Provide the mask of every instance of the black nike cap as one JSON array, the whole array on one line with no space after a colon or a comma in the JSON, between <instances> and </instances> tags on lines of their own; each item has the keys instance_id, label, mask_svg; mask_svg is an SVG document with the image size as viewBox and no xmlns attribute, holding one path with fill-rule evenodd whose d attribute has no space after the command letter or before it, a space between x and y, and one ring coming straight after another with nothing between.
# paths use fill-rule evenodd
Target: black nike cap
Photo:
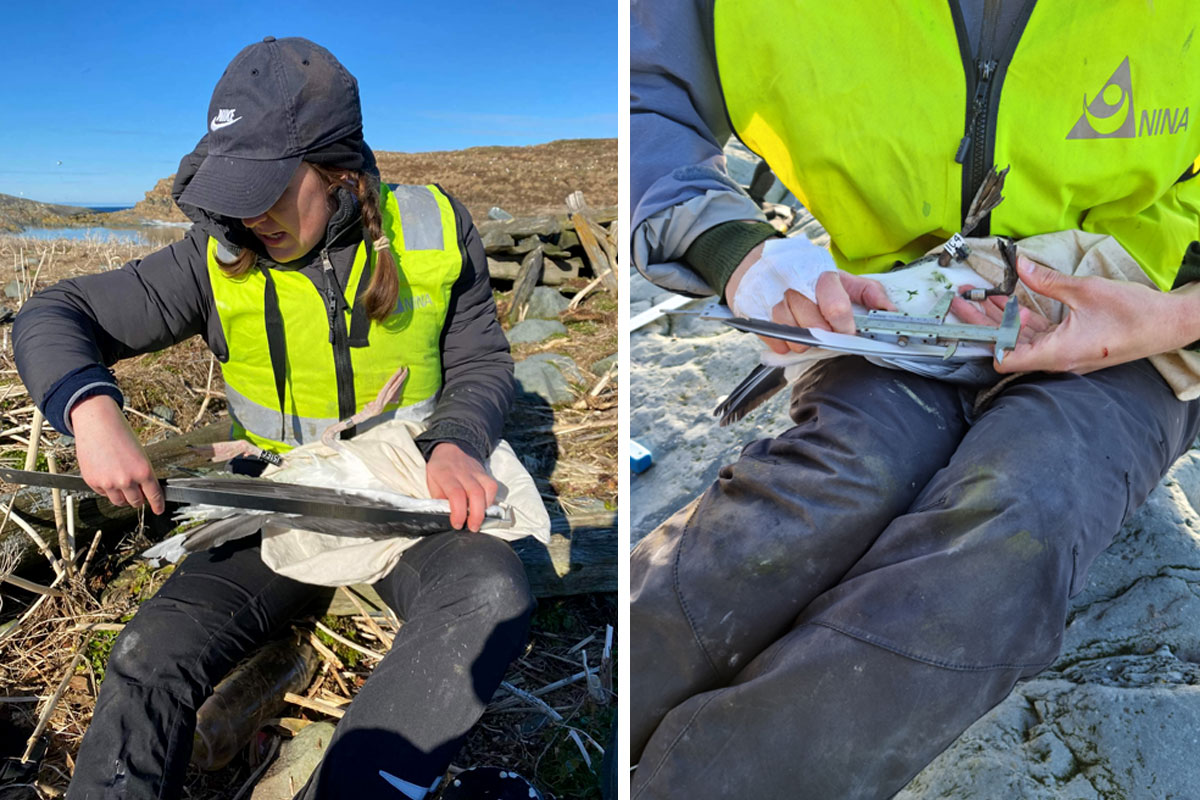
<instances>
[{"instance_id":1,"label":"black nike cap","mask_svg":"<svg viewBox=\"0 0 1200 800\"><path fill-rule=\"evenodd\" d=\"M230 218L251 218L267 211L284 192L305 154L317 151L343 139L361 136L362 120L357 81L328 50L306 39L297 37L278 39L270 36L245 48L231 61L214 89L208 112L207 155L178 200Z\"/></svg>"}]
</instances>

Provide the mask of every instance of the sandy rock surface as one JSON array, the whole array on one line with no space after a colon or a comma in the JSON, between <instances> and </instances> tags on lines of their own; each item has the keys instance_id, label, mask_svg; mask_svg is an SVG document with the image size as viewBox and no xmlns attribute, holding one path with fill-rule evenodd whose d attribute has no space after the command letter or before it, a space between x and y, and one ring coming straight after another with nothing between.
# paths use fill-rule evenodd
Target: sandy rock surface
<instances>
[{"instance_id":1,"label":"sandy rock surface","mask_svg":"<svg viewBox=\"0 0 1200 800\"><path fill-rule=\"evenodd\" d=\"M781 393L735 425L725 428L718 427L711 411L758 361L758 340L715 323L672 314L631 333L630 342L630 434L653 454L654 466L631 479L630 514L632 539L635 543L714 480L721 465L734 461L745 443L781 430L788 424L786 393ZM671 296L636 275L631 277L630 302L656 304ZM690 302L683 310L698 310L712 298Z\"/></svg>"},{"instance_id":2,"label":"sandy rock surface","mask_svg":"<svg viewBox=\"0 0 1200 800\"><path fill-rule=\"evenodd\" d=\"M1073 601L1061 656L1048 672L1018 685L1008 698L968 730L898 795L899 800L1026 798L1066 800L1133 798L1196 798L1200 792L1200 638L1200 451L1192 450L1182 458L1092 566L1086 588ZM728 429L717 428L711 410L757 361L759 344L751 337L692 319L665 318L630 334L630 432L653 453L654 467L631 480L630 517L634 543L707 486L723 464L733 461L745 442L782 431L789 425L785 392ZM662 292L635 275L630 299L649 307L667 298Z\"/></svg>"}]
</instances>

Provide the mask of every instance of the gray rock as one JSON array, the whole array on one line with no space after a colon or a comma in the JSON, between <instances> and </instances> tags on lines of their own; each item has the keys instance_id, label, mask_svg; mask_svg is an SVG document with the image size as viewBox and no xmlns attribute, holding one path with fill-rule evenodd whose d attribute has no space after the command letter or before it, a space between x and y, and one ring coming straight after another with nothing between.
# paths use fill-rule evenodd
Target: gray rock
<instances>
[{"instance_id":1,"label":"gray rock","mask_svg":"<svg viewBox=\"0 0 1200 800\"><path fill-rule=\"evenodd\" d=\"M553 244L543 244L543 249L544 255L564 259L571 257L571 251L563 249Z\"/></svg>"},{"instance_id":2,"label":"gray rock","mask_svg":"<svg viewBox=\"0 0 1200 800\"><path fill-rule=\"evenodd\" d=\"M492 206L488 212L488 219L492 220L503 221L515 219L512 215L498 206Z\"/></svg>"},{"instance_id":3,"label":"gray rock","mask_svg":"<svg viewBox=\"0 0 1200 800\"><path fill-rule=\"evenodd\" d=\"M541 284L551 286L560 285L568 280L579 277L579 272L582 267L582 261L576 258L564 259L557 259L545 258L543 264L543 271ZM487 260L489 273L492 278L507 280L515 280L518 276L521 264L521 259L495 258L489 256Z\"/></svg>"},{"instance_id":4,"label":"gray rock","mask_svg":"<svg viewBox=\"0 0 1200 800\"><path fill-rule=\"evenodd\" d=\"M176 415L174 409L164 405L155 405L151 411L152 415L171 425L175 425Z\"/></svg>"},{"instance_id":5,"label":"gray rock","mask_svg":"<svg viewBox=\"0 0 1200 800\"><path fill-rule=\"evenodd\" d=\"M559 316L568 306L570 301L557 290L549 287L539 286L533 290L529 300L526 312L526 319L544 319L557 320Z\"/></svg>"},{"instance_id":6,"label":"gray rock","mask_svg":"<svg viewBox=\"0 0 1200 800\"><path fill-rule=\"evenodd\" d=\"M544 354L535 355L516 363L514 370L516 381L523 392L539 396L552 406L573 402L576 394L570 389L570 382L580 383L583 379L575 362L568 357L556 354Z\"/></svg>"},{"instance_id":7,"label":"gray rock","mask_svg":"<svg viewBox=\"0 0 1200 800\"><path fill-rule=\"evenodd\" d=\"M495 230L490 230L483 234L481 238L485 251L490 253L505 248L511 248L515 243L513 237L503 231Z\"/></svg>"},{"instance_id":8,"label":"gray rock","mask_svg":"<svg viewBox=\"0 0 1200 800\"><path fill-rule=\"evenodd\" d=\"M488 269L490 277L494 279L515 280L518 275L520 268L521 260L503 259L494 258L489 255L487 258Z\"/></svg>"},{"instance_id":9,"label":"gray rock","mask_svg":"<svg viewBox=\"0 0 1200 800\"><path fill-rule=\"evenodd\" d=\"M517 239L533 234L550 237L558 234L562 229L562 224L558 217L547 215L532 217L521 217L505 220L482 220L477 226L482 236L494 230L503 232Z\"/></svg>"},{"instance_id":10,"label":"gray rock","mask_svg":"<svg viewBox=\"0 0 1200 800\"><path fill-rule=\"evenodd\" d=\"M543 244L541 238L536 235L530 235L520 239L510 248L511 254L517 255L527 253L532 251Z\"/></svg>"},{"instance_id":11,"label":"gray rock","mask_svg":"<svg viewBox=\"0 0 1200 800\"><path fill-rule=\"evenodd\" d=\"M508 333L508 339L511 344L541 342L557 334L567 334L567 328L561 322L541 319L527 319L511 327Z\"/></svg>"},{"instance_id":12,"label":"gray rock","mask_svg":"<svg viewBox=\"0 0 1200 800\"><path fill-rule=\"evenodd\" d=\"M579 273L584 269L584 259L581 257L571 257L573 258L560 259L562 268L574 271L574 277L578 277Z\"/></svg>"},{"instance_id":13,"label":"gray rock","mask_svg":"<svg viewBox=\"0 0 1200 800\"><path fill-rule=\"evenodd\" d=\"M670 316L670 331L673 336L682 337L710 337L724 333L729 330L728 326L716 321L700 319L698 316L681 314ZM746 365L748 370L751 365Z\"/></svg>"},{"instance_id":14,"label":"gray rock","mask_svg":"<svg viewBox=\"0 0 1200 800\"><path fill-rule=\"evenodd\" d=\"M558 237L556 243L558 247L567 250L580 246L580 241L577 233L572 229L566 229L561 232Z\"/></svg>"},{"instance_id":15,"label":"gray rock","mask_svg":"<svg viewBox=\"0 0 1200 800\"><path fill-rule=\"evenodd\" d=\"M4 293L5 296L12 299L19 299L24 291L24 284L18 280L12 280L5 286Z\"/></svg>"},{"instance_id":16,"label":"gray rock","mask_svg":"<svg viewBox=\"0 0 1200 800\"><path fill-rule=\"evenodd\" d=\"M1011 696L974 725L898 794L896 800L947 798L978 800L1005 797L1057 800L1064 798L1185 798L1194 796L1194 787L1200 778L1200 764L1194 757L1200 721L1200 705L1195 691L1163 688L1123 689L1039 678L1020 684Z\"/></svg>"},{"instance_id":17,"label":"gray rock","mask_svg":"<svg viewBox=\"0 0 1200 800\"><path fill-rule=\"evenodd\" d=\"M558 257L554 258L546 257L544 261L542 283L546 285L559 285L568 280L578 278L582 267L582 260L578 258L564 258Z\"/></svg>"},{"instance_id":18,"label":"gray rock","mask_svg":"<svg viewBox=\"0 0 1200 800\"><path fill-rule=\"evenodd\" d=\"M335 730L335 725L322 721L310 724L297 733L295 737L283 743L276 759L256 785L250 796L250 800L291 800L308 779L319 763Z\"/></svg>"},{"instance_id":19,"label":"gray rock","mask_svg":"<svg viewBox=\"0 0 1200 800\"><path fill-rule=\"evenodd\" d=\"M576 383L583 383L585 378L574 360L568 356L555 353L538 353L530 356L523 361L530 362L551 364L570 381Z\"/></svg>"},{"instance_id":20,"label":"gray rock","mask_svg":"<svg viewBox=\"0 0 1200 800\"><path fill-rule=\"evenodd\" d=\"M594 375L600 376L606 373L613 363L617 361L619 354L615 353L591 364L589 368L590 372Z\"/></svg>"}]
</instances>

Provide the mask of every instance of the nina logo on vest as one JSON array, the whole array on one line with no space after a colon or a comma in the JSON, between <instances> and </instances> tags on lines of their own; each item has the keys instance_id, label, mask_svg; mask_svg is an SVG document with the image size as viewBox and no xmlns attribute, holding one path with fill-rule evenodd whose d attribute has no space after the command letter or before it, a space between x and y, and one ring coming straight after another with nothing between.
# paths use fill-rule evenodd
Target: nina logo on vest
<instances>
[{"instance_id":1,"label":"nina logo on vest","mask_svg":"<svg viewBox=\"0 0 1200 800\"><path fill-rule=\"evenodd\" d=\"M1067 135L1066 139L1096 139L1133 138L1183 132L1188 128L1189 107L1142 108L1139 116L1134 102L1130 63L1127 56L1090 101L1085 93L1083 104L1083 113Z\"/></svg>"}]
</instances>

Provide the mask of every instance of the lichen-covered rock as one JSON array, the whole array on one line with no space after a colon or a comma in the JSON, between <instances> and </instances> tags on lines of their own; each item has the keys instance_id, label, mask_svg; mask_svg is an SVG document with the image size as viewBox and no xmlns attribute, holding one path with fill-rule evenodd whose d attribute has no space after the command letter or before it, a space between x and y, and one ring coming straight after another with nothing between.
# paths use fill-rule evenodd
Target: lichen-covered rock
<instances>
[{"instance_id":1,"label":"lichen-covered rock","mask_svg":"<svg viewBox=\"0 0 1200 800\"><path fill-rule=\"evenodd\" d=\"M554 335L568 333L567 328L560 322L554 320L534 319L526 319L512 327L507 333L510 344L533 343L544 341Z\"/></svg>"},{"instance_id":2,"label":"lichen-covered rock","mask_svg":"<svg viewBox=\"0 0 1200 800\"><path fill-rule=\"evenodd\" d=\"M570 382L579 383L583 382L583 377L573 359L559 354L542 353L533 355L515 364L514 374L520 389L524 392L539 396L552 406L571 402L576 398L570 386Z\"/></svg>"},{"instance_id":3,"label":"lichen-covered rock","mask_svg":"<svg viewBox=\"0 0 1200 800\"><path fill-rule=\"evenodd\" d=\"M593 375L604 375L617 360L619 354L615 353L591 364L589 368Z\"/></svg>"},{"instance_id":4,"label":"lichen-covered rock","mask_svg":"<svg viewBox=\"0 0 1200 800\"><path fill-rule=\"evenodd\" d=\"M560 314L567 309L570 301L557 290L549 287L541 286L535 288L530 297L526 311L526 319L542 319L557 320Z\"/></svg>"}]
</instances>

